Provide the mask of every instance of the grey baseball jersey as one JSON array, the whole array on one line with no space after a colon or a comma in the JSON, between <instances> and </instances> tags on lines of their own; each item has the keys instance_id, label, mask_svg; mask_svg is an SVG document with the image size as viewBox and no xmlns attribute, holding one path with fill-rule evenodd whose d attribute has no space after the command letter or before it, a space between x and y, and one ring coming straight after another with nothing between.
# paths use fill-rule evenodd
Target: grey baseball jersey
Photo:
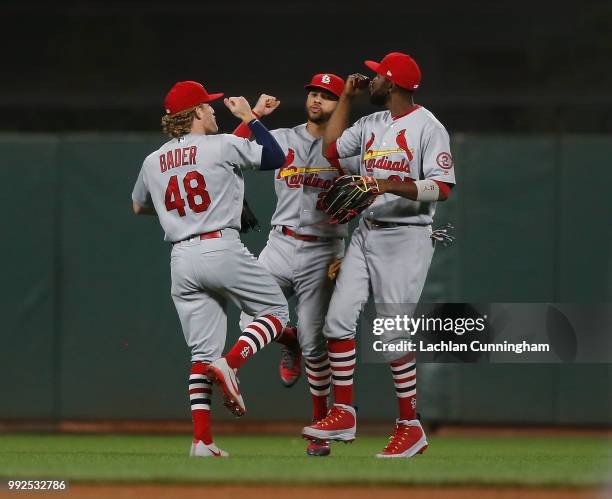
<instances>
[{"instance_id":1,"label":"grey baseball jersey","mask_svg":"<svg viewBox=\"0 0 612 499\"><path fill-rule=\"evenodd\" d=\"M260 165L262 148L255 143L230 135L212 135L188 134L183 137L171 140L145 159L132 194L133 201L143 206L154 206L165 233L165 241L174 242L171 255L172 296L193 361L212 362L221 356L225 342L227 324L226 303L231 302L254 317L272 314L284 325L288 319L288 309L286 299L275 280L243 245L238 234L244 191L241 169L256 167ZM221 237L200 240L199 234L221 231Z\"/></svg>"},{"instance_id":2,"label":"grey baseball jersey","mask_svg":"<svg viewBox=\"0 0 612 499\"><path fill-rule=\"evenodd\" d=\"M381 178L406 181L428 179L442 181L451 184L455 184L455 177L448 134L444 127L431 112L416 104L407 114L393 119L389 111L375 113L361 118L351 127L346 130L336 142L335 146L340 158L361 154L360 174ZM414 201L391 194L380 195L362 216L369 220L403 223L431 224L435 213L436 202L429 203Z\"/></svg>"},{"instance_id":3,"label":"grey baseball jersey","mask_svg":"<svg viewBox=\"0 0 612 499\"><path fill-rule=\"evenodd\" d=\"M329 225L329 216L322 211L321 199L336 177L343 173L339 170L357 169L359 162L358 156L331 163L322 155L320 138L315 138L307 130L305 123L293 128L278 129L271 132L286 153L287 159L285 165L275 171L275 181L274 185L278 201L271 222L273 226L287 226L301 234L328 237L344 237L348 234L346 225Z\"/></svg>"},{"instance_id":4,"label":"grey baseball jersey","mask_svg":"<svg viewBox=\"0 0 612 499\"><path fill-rule=\"evenodd\" d=\"M388 311L398 310L393 304L415 304L419 301L434 251L431 225L435 211L435 203L423 203L390 194L379 197L363 214L358 227L354 232L339 274L324 327L325 337L342 339L354 337L359 314L368 298L371 288L379 317L385 317ZM447 131L430 112L419 106L415 106L407 114L393 119L388 111L375 113L360 119L337 139L335 146L340 157L361 152L360 174L402 181L406 180L433 179L455 184L454 168ZM396 342L398 335L391 332L380 337L383 342ZM402 357L406 352L387 353L389 362ZM399 225L383 227L375 225L372 220ZM385 303L392 307L383 307Z\"/></svg>"},{"instance_id":5,"label":"grey baseball jersey","mask_svg":"<svg viewBox=\"0 0 612 499\"><path fill-rule=\"evenodd\" d=\"M286 153L287 161L283 167L275 171L274 185L277 196L277 205L271 221L273 227L259 259L263 266L271 272L287 297L295 296L297 300L297 323L298 337L304 356L311 360L321 357L326 351L326 344L322 329L334 284L327 276L327 269L330 263L344 255L344 243L342 239L347 235L347 225L329 225L329 217L321 209L321 198L336 177L342 173L339 168L346 170L358 168L359 157L347 158L334 165L322 156L321 139L313 137L307 130L305 123L293 128L278 129L271 132ZM300 234L321 237L319 241L302 241L282 233L283 225ZM244 314L240 320L243 326L252 319Z\"/></svg>"},{"instance_id":6,"label":"grey baseball jersey","mask_svg":"<svg viewBox=\"0 0 612 499\"><path fill-rule=\"evenodd\" d=\"M229 228L240 229L244 184L240 168L253 168L260 164L262 149L257 143L228 134L212 135L188 134L180 138L168 141L145 159L132 194L132 199L143 207L153 204L165 233L165 240L171 242L184 240L194 235Z\"/></svg>"}]
</instances>

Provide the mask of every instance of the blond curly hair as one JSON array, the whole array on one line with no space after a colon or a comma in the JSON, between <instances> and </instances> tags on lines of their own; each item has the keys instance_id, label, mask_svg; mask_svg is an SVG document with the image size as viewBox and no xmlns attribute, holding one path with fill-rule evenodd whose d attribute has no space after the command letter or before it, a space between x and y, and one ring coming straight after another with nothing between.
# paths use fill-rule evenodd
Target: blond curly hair
<instances>
[{"instance_id":1,"label":"blond curly hair","mask_svg":"<svg viewBox=\"0 0 612 499\"><path fill-rule=\"evenodd\" d=\"M183 136L191 131L193 121L196 115L195 110L202 105L196 106L177 113L169 115L164 115L161 120L162 131L171 137L176 138Z\"/></svg>"}]
</instances>

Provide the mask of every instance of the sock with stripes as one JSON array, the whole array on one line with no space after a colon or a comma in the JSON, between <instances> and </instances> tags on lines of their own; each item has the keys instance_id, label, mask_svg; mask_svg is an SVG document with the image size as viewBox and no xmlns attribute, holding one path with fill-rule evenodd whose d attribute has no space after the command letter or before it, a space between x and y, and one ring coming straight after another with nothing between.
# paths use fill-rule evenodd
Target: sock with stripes
<instances>
[{"instance_id":1,"label":"sock with stripes","mask_svg":"<svg viewBox=\"0 0 612 499\"><path fill-rule=\"evenodd\" d=\"M328 340L328 345L329 357L331 369L335 403L338 404L353 405L353 377L356 360L356 343L354 338L341 340Z\"/></svg>"},{"instance_id":2,"label":"sock with stripes","mask_svg":"<svg viewBox=\"0 0 612 499\"><path fill-rule=\"evenodd\" d=\"M297 338L297 329L293 327L286 326L281 332L274 340L278 343L291 348L298 347L299 345Z\"/></svg>"},{"instance_id":3,"label":"sock with stripes","mask_svg":"<svg viewBox=\"0 0 612 499\"><path fill-rule=\"evenodd\" d=\"M240 368L248 359L276 338L282 330L283 326L277 318L271 315L264 315L254 320L245 328L238 340L225 357L228 364L231 368L236 369Z\"/></svg>"},{"instance_id":4,"label":"sock with stripes","mask_svg":"<svg viewBox=\"0 0 612 499\"><path fill-rule=\"evenodd\" d=\"M414 353L390 363L399 409L399 418L402 420L411 420L416 419L416 363Z\"/></svg>"},{"instance_id":5,"label":"sock with stripes","mask_svg":"<svg viewBox=\"0 0 612 499\"><path fill-rule=\"evenodd\" d=\"M313 421L316 422L325 417L327 413L327 403L330 390L331 376L331 370L328 355L327 354L317 359L305 359L305 368L307 375L313 406Z\"/></svg>"},{"instance_id":6,"label":"sock with stripes","mask_svg":"<svg viewBox=\"0 0 612 499\"><path fill-rule=\"evenodd\" d=\"M200 440L207 444L213 442L210 429L210 408L212 392L212 383L204 373L207 365L201 362L194 362L191 367L191 371L189 379L189 392L192 418L194 430L194 440Z\"/></svg>"}]
</instances>

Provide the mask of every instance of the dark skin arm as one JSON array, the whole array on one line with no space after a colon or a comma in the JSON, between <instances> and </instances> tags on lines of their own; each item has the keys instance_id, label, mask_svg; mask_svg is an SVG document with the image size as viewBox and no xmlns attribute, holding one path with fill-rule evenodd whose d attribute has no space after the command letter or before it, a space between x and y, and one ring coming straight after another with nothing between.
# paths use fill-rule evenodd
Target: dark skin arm
<instances>
[{"instance_id":1,"label":"dark skin arm","mask_svg":"<svg viewBox=\"0 0 612 499\"><path fill-rule=\"evenodd\" d=\"M345 83L344 91L340 97L338 103L329 120L323 136L322 145L323 155L325 155L329 145L340 137L349 124L350 112L353 98L358 95L363 93L367 88L369 79L361 74L353 74L348 77Z\"/></svg>"},{"instance_id":2,"label":"dark skin arm","mask_svg":"<svg viewBox=\"0 0 612 499\"><path fill-rule=\"evenodd\" d=\"M381 179L377 179L379 189L381 194L388 193L397 195L412 200L416 200L418 192L414 182L406 182L394 180ZM440 189L438 201L444 201L448 198Z\"/></svg>"},{"instance_id":3,"label":"dark skin arm","mask_svg":"<svg viewBox=\"0 0 612 499\"><path fill-rule=\"evenodd\" d=\"M133 210L136 215L144 215L157 216L157 214L154 208L152 207L148 207L142 206L135 202L133 202Z\"/></svg>"}]
</instances>

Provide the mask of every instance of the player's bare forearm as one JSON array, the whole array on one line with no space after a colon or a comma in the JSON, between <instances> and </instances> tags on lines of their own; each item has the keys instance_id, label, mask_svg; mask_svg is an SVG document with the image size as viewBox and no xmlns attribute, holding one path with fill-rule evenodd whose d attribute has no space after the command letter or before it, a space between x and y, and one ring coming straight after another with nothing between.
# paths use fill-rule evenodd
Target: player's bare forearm
<instances>
[{"instance_id":1,"label":"player's bare forearm","mask_svg":"<svg viewBox=\"0 0 612 499\"><path fill-rule=\"evenodd\" d=\"M142 215L157 216L157 214L154 208L146 206L142 206L135 202L133 202L133 210L136 215Z\"/></svg>"},{"instance_id":2,"label":"player's bare forearm","mask_svg":"<svg viewBox=\"0 0 612 499\"><path fill-rule=\"evenodd\" d=\"M406 182L393 180L381 179L377 179L379 190L381 194L389 193L413 200L416 200L418 193L416 186L413 182Z\"/></svg>"},{"instance_id":3,"label":"player's bare forearm","mask_svg":"<svg viewBox=\"0 0 612 499\"><path fill-rule=\"evenodd\" d=\"M381 194L388 193L413 200L417 200L418 192L417 185L413 182L408 182L393 180L381 179L377 179L379 190ZM443 191L439 191L438 201L445 201L448 197Z\"/></svg>"},{"instance_id":4,"label":"player's bare forearm","mask_svg":"<svg viewBox=\"0 0 612 499\"><path fill-rule=\"evenodd\" d=\"M358 95L363 94L369 83L369 78L356 72L348 76L341 96L338 103L329 120L323 136L322 147L324 156L327 157L329 146L340 137L346 128L348 128L352 99Z\"/></svg>"},{"instance_id":5,"label":"player's bare forearm","mask_svg":"<svg viewBox=\"0 0 612 499\"><path fill-rule=\"evenodd\" d=\"M332 114L325 129L322 144L323 155L325 156L330 145L341 136L345 129L348 127L353 96L342 94L335 109Z\"/></svg>"}]
</instances>

